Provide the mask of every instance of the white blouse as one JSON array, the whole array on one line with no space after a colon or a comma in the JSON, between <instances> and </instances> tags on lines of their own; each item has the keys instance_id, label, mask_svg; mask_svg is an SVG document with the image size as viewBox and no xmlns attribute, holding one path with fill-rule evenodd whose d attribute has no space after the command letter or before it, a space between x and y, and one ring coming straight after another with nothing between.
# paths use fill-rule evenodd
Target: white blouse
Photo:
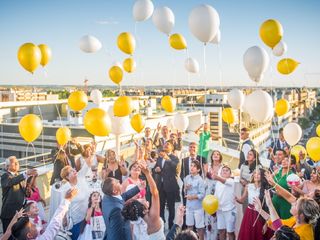
<instances>
[{"instance_id":1,"label":"white blouse","mask_svg":"<svg viewBox=\"0 0 320 240\"><path fill-rule=\"evenodd\" d=\"M250 183L247 185L248 191L248 202L249 204L253 204L253 200L255 197L259 197L260 193L260 187L258 188L255 187L254 183Z\"/></svg>"}]
</instances>

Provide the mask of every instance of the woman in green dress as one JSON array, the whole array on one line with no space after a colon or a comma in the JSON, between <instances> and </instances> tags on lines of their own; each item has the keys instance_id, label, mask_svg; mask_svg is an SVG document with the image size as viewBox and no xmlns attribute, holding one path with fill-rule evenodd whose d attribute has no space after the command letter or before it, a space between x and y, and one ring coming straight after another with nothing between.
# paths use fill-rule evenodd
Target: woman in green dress
<instances>
[{"instance_id":1,"label":"woman in green dress","mask_svg":"<svg viewBox=\"0 0 320 240\"><path fill-rule=\"evenodd\" d=\"M290 212L291 206L292 205L283 198L275 193L273 196L272 201L275 208L277 212L281 219L287 219L291 217L292 216ZM287 183L287 176L293 172L289 169L289 161L288 157L285 157L282 161L282 166L280 170L274 175L274 182L290 192L290 189Z\"/></svg>"}]
</instances>

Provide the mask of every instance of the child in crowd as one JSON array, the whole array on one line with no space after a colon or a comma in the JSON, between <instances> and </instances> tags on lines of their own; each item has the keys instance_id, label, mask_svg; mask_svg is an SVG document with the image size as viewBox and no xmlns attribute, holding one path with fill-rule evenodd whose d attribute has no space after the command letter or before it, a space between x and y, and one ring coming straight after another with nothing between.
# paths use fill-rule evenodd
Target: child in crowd
<instances>
[{"instance_id":1,"label":"child in crowd","mask_svg":"<svg viewBox=\"0 0 320 240\"><path fill-rule=\"evenodd\" d=\"M199 174L201 167L200 162L196 160L191 162L190 174L184 178L184 188L186 200L186 224L191 230L195 226L199 235L199 239L202 240L204 239L204 228L205 227L204 220L204 212L202 206L202 200L205 195L205 184L202 178Z\"/></svg>"},{"instance_id":2,"label":"child in crowd","mask_svg":"<svg viewBox=\"0 0 320 240\"><path fill-rule=\"evenodd\" d=\"M100 193L96 191L95 191L90 194L88 208L86 216L82 226L81 225L80 235L78 239L79 240L102 240L104 237L106 228L102 214L101 197Z\"/></svg>"},{"instance_id":3,"label":"child in crowd","mask_svg":"<svg viewBox=\"0 0 320 240\"><path fill-rule=\"evenodd\" d=\"M236 210L236 206L234 201L235 197L234 190L234 185L235 185L234 181L231 177L231 169L227 166L223 166L221 173L221 176L214 174L212 176L213 179L217 180L215 191L215 195L219 201L219 207L217 213L217 223L219 234L219 240L227 239L226 232L229 240L235 240L235 231L236 215L237 211Z\"/></svg>"},{"instance_id":4,"label":"child in crowd","mask_svg":"<svg viewBox=\"0 0 320 240\"><path fill-rule=\"evenodd\" d=\"M45 221L47 220L45 213L44 206L45 208L46 204L44 200L41 197L39 189L36 185L35 183L36 179L37 176L31 176L27 179L26 192L27 200L30 201L34 201L37 205L39 211L39 215L42 220Z\"/></svg>"},{"instance_id":5,"label":"child in crowd","mask_svg":"<svg viewBox=\"0 0 320 240\"><path fill-rule=\"evenodd\" d=\"M269 189L270 187L266 178L265 177L265 170L257 168L253 173L253 177L250 183L246 185L243 195L240 198L236 197L236 201L242 205L245 199L249 200L248 201L248 205L245 211L242 221L238 236L238 240L270 240L273 234L272 231L264 229L265 221L259 217L259 213L255 210L254 205L255 199L258 198L263 205L262 208L267 212L267 207L264 201L264 194L265 190Z\"/></svg>"},{"instance_id":6,"label":"child in crowd","mask_svg":"<svg viewBox=\"0 0 320 240\"><path fill-rule=\"evenodd\" d=\"M39 215L39 209L36 202L34 201L28 201L25 207L25 211L31 222L32 223L35 225L38 233L40 236L45 230L45 224L46 224L41 218Z\"/></svg>"}]
</instances>

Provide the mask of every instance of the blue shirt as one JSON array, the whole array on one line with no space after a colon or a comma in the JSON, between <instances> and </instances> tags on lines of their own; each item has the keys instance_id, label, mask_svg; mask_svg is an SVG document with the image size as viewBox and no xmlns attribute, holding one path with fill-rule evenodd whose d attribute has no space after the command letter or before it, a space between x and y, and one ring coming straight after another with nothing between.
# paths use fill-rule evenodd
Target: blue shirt
<instances>
[{"instance_id":1,"label":"blue shirt","mask_svg":"<svg viewBox=\"0 0 320 240\"><path fill-rule=\"evenodd\" d=\"M186 203L186 207L190 209L195 210L202 208L202 199L204 198L205 194L205 185L204 181L200 175L198 174L195 176L189 175L184 178L184 186L191 185L190 189L186 190L185 195L197 195L198 197L198 199L191 200L187 200Z\"/></svg>"}]
</instances>

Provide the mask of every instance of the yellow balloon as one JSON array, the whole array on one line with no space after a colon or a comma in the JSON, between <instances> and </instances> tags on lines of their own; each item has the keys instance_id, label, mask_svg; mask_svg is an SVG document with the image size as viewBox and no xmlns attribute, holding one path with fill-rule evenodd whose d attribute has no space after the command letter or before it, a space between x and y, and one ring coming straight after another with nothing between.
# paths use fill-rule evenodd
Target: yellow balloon
<instances>
[{"instance_id":1,"label":"yellow balloon","mask_svg":"<svg viewBox=\"0 0 320 240\"><path fill-rule=\"evenodd\" d=\"M217 198L213 195L206 195L202 202L202 206L204 210L204 211L210 215L214 214L218 209L219 205L219 202Z\"/></svg>"},{"instance_id":2,"label":"yellow balloon","mask_svg":"<svg viewBox=\"0 0 320 240\"><path fill-rule=\"evenodd\" d=\"M136 68L136 63L134 59L132 58L128 58L124 60L123 65L124 70L129 73L134 72Z\"/></svg>"},{"instance_id":3,"label":"yellow balloon","mask_svg":"<svg viewBox=\"0 0 320 240\"><path fill-rule=\"evenodd\" d=\"M42 127L43 128L41 119L36 115L32 114L27 114L20 120L19 125L19 131L24 140L30 143L31 142L38 138L42 131Z\"/></svg>"},{"instance_id":4,"label":"yellow balloon","mask_svg":"<svg viewBox=\"0 0 320 240\"><path fill-rule=\"evenodd\" d=\"M320 124L319 124L316 129L316 134L317 132L318 137L320 137Z\"/></svg>"},{"instance_id":5,"label":"yellow balloon","mask_svg":"<svg viewBox=\"0 0 320 240\"><path fill-rule=\"evenodd\" d=\"M161 101L161 105L163 109L167 112L170 112L171 113L175 111L176 105L176 100L170 96L166 96L162 97Z\"/></svg>"},{"instance_id":6,"label":"yellow balloon","mask_svg":"<svg viewBox=\"0 0 320 240\"><path fill-rule=\"evenodd\" d=\"M51 59L52 55L51 49L46 45L45 44L42 44L38 45L38 46L41 52L42 58L41 56L41 61L40 63L43 67L46 66Z\"/></svg>"},{"instance_id":7,"label":"yellow balloon","mask_svg":"<svg viewBox=\"0 0 320 240\"><path fill-rule=\"evenodd\" d=\"M109 76L112 81L117 84L120 84L122 80L123 76L123 72L121 68L118 66L112 66L109 70Z\"/></svg>"},{"instance_id":8,"label":"yellow balloon","mask_svg":"<svg viewBox=\"0 0 320 240\"><path fill-rule=\"evenodd\" d=\"M277 70L282 74L287 75L291 73L296 69L299 64L299 62L298 62L293 59L289 58L285 58L285 59L280 60L277 65Z\"/></svg>"},{"instance_id":9,"label":"yellow balloon","mask_svg":"<svg viewBox=\"0 0 320 240\"><path fill-rule=\"evenodd\" d=\"M20 64L24 69L32 73L36 70L39 65L41 61L41 51L38 46L37 46L32 43L25 43L19 48L17 57Z\"/></svg>"},{"instance_id":10,"label":"yellow balloon","mask_svg":"<svg viewBox=\"0 0 320 240\"><path fill-rule=\"evenodd\" d=\"M145 125L145 121L143 117L139 114L135 114L131 119L130 123L131 123L132 128L138 133L139 133L144 129Z\"/></svg>"},{"instance_id":11,"label":"yellow balloon","mask_svg":"<svg viewBox=\"0 0 320 240\"><path fill-rule=\"evenodd\" d=\"M291 155L294 155L296 159L296 162L299 162L299 158L300 152L304 153L305 157L307 155L307 151L306 150L303 146L299 145L294 145L296 146L292 147L291 152L290 151Z\"/></svg>"},{"instance_id":12,"label":"yellow balloon","mask_svg":"<svg viewBox=\"0 0 320 240\"><path fill-rule=\"evenodd\" d=\"M114 110L114 115L118 117L122 117L127 116L133 111L132 101L130 97L126 96L120 96L114 103L113 112Z\"/></svg>"},{"instance_id":13,"label":"yellow balloon","mask_svg":"<svg viewBox=\"0 0 320 240\"><path fill-rule=\"evenodd\" d=\"M288 101L284 99L281 99L277 101L275 105L275 111L277 115L278 116L282 116L286 114L289 110L290 109L290 105Z\"/></svg>"},{"instance_id":14,"label":"yellow balloon","mask_svg":"<svg viewBox=\"0 0 320 240\"><path fill-rule=\"evenodd\" d=\"M86 107L88 102L88 98L86 94L82 91L76 91L71 93L68 99L68 104L71 109L75 111L80 111Z\"/></svg>"},{"instance_id":15,"label":"yellow balloon","mask_svg":"<svg viewBox=\"0 0 320 240\"><path fill-rule=\"evenodd\" d=\"M265 44L270 47L273 48L279 43L282 38L283 34L283 30L282 26L279 21L272 19L270 19L266 21L260 26L260 37Z\"/></svg>"},{"instance_id":16,"label":"yellow balloon","mask_svg":"<svg viewBox=\"0 0 320 240\"><path fill-rule=\"evenodd\" d=\"M71 138L71 130L67 127L60 127L56 132L56 138L59 145L64 145L68 143L68 142Z\"/></svg>"},{"instance_id":17,"label":"yellow balloon","mask_svg":"<svg viewBox=\"0 0 320 240\"><path fill-rule=\"evenodd\" d=\"M230 124L234 123L235 119L234 113L232 108L224 108L222 112L222 117L223 121L229 124Z\"/></svg>"},{"instance_id":18,"label":"yellow balloon","mask_svg":"<svg viewBox=\"0 0 320 240\"><path fill-rule=\"evenodd\" d=\"M128 54L132 55L134 53L136 44L134 36L131 33L127 32L123 32L118 36L117 43L119 49L125 53Z\"/></svg>"},{"instance_id":19,"label":"yellow balloon","mask_svg":"<svg viewBox=\"0 0 320 240\"><path fill-rule=\"evenodd\" d=\"M108 136L111 130L111 122L110 118L107 113L107 112L100 108L92 108L85 114L84 119L84 126L87 131L93 135L102 137L104 136Z\"/></svg>"},{"instance_id":20,"label":"yellow balloon","mask_svg":"<svg viewBox=\"0 0 320 240\"><path fill-rule=\"evenodd\" d=\"M182 50L187 48L187 44L185 39L181 34L175 33L170 36L169 41L171 47L177 50Z\"/></svg>"},{"instance_id":21,"label":"yellow balloon","mask_svg":"<svg viewBox=\"0 0 320 240\"><path fill-rule=\"evenodd\" d=\"M312 137L307 141L306 148L308 154L311 159L316 162L320 160L320 137Z\"/></svg>"}]
</instances>

